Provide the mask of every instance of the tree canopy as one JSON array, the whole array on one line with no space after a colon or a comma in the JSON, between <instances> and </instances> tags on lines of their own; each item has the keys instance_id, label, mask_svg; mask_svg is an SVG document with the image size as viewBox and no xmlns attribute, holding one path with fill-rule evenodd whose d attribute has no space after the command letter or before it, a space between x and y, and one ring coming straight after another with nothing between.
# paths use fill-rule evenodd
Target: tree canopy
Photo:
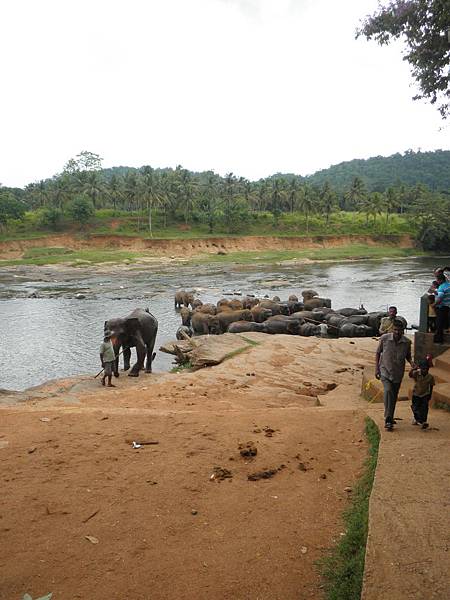
<instances>
[{"instance_id":1,"label":"tree canopy","mask_svg":"<svg viewBox=\"0 0 450 600\"><path fill-rule=\"evenodd\" d=\"M437 104L441 117L446 118L450 112L450 4L449 0L393 0L384 5L380 5L378 9L373 15L366 17L357 33L357 37L362 35L369 39L374 39L381 45L388 44L394 39L403 39L406 48L404 58L411 66L412 74L418 84L419 92L413 99L426 99L432 104Z\"/></svg>"}]
</instances>

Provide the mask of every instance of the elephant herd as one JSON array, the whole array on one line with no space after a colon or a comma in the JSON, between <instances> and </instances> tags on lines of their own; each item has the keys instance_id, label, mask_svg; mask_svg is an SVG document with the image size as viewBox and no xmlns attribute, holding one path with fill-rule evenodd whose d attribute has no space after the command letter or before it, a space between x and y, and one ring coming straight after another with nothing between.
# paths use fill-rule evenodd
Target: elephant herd
<instances>
[{"instance_id":1,"label":"elephant herd","mask_svg":"<svg viewBox=\"0 0 450 600\"><path fill-rule=\"evenodd\" d=\"M295 295L290 295L287 301L281 301L279 297L259 299L250 295L241 299L221 299L216 304L203 302L194 296L193 292L180 291L175 293L175 307L180 313L182 323L177 332L177 339L206 334L243 333L255 331L270 334L288 334L305 336L322 335L329 335L337 337L361 337L377 335L382 317L387 316L386 312L367 312L363 307L332 310L330 299L321 297L313 290L305 290L301 293L302 301Z\"/></svg>"}]
</instances>

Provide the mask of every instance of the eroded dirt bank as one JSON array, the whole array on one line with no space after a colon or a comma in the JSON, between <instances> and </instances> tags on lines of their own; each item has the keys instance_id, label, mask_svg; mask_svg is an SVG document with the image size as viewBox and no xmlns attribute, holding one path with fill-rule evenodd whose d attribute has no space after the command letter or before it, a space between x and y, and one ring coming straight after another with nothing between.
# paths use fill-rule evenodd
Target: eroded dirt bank
<instances>
[{"instance_id":1,"label":"eroded dirt bank","mask_svg":"<svg viewBox=\"0 0 450 600\"><path fill-rule=\"evenodd\" d=\"M319 598L323 595L314 563L342 533L341 515L368 450L363 433L365 404L358 399L362 367L373 359L373 339L353 341L250 334L260 344L218 366L193 373L142 375L136 380L120 376L116 389L105 389L91 377L52 384L28 393L28 401L0 407L0 456L2 476L0 570L0 599L7 600L53 592L54 600L93 598L100 600L194 599ZM241 456L240 451L249 441L257 456ZM271 477L251 481L247 477L265 470ZM159 441L133 450L132 441ZM3 402L25 399L16 396L3 398Z\"/></svg>"},{"instance_id":2,"label":"eroded dirt bank","mask_svg":"<svg viewBox=\"0 0 450 600\"><path fill-rule=\"evenodd\" d=\"M62 247L75 250L86 248L109 248L136 251L148 251L158 256L190 257L202 253L216 254L220 251L228 252L270 250L289 250L339 247L351 244L358 244L374 245L389 244L405 248L410 248L414 246L413 241L409 235L385 235L367 236L355 235L333 236L289 237L253 236L239 237L218 237L191 239L146 239L135 237L115 235L91 235L84 237L63 234L41 238L22 240L13 240L0 242L0 259L11 259L20 258L28 248L43 247Z\"/></svg>"}]
</instances>

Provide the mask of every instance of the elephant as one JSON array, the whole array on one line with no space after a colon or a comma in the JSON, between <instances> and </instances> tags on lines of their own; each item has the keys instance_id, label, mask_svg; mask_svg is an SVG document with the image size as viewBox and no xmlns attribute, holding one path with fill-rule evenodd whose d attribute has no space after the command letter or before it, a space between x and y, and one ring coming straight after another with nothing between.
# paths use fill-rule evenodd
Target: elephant
<instances>
[{"instance_id":1,"label":"elephant","mask_svg":"<svg viewBox=\"0 0 450 600\"><path fill-rule=\"evenodd\" d=\"M244 308L243 310L219 312L217 315L221 333L225 333L232 322L239 321L253 321L253 316L250 310Z\"/></svg>"},{"instance_id":2,"label":"elephant","mask_svg":"<svg viewBox=\"0 0 450 600\"><path fill-rule=\"evenodd\" d=\"M314 297L318 296L318 293L315 291L311 289L308 289L301 292L304 301L306 301L313 298Z\"/></svg>"},{"instance_id":3,"label":"elephant","mask_svg":"<svg viewBox=\"0 0 450 600\"><path fill-rule=\"evenodd\" d=\"M288 298L288 302L297 302L299 301L298 297L294 294L291 294Z\"/></svg>"},{"instance_id":4,"label":"elephant","mask_svg":"<svg viewBox=\"0 0 450 600\"><path fill-rule=\"evenodd\" d=\"M271 334L284 334L299 335L301 324L300 320L290 319L283 320L279 319L274 319L273 317L263 323L264 333Z\"/></svg>"},{"instance_id":5,"label":"elephant","mask_svg":"<svg viewBox=\"0 0 450 600\"><path fill-rule=\"evenodd\" d=\"M303 310L304 306L305 305L301 302L292 300L288 300L285 304L288 306L289 312L290 314Z\"/></svg>"},{"instance_id":6,"label":"elephant","mask_svg":"<svg viewBox=\"0 0 450 600\"><path fill-rule=\"evenodd\" d=\"M268 318L267 321L276 321L274 320L283 321L300 321L298 322L303 323L305 322L303 318L304 317L297 316L301 313L296 313L298 314L290 315L275 315Z\"/></svg>"},{"instance_id":7,"label":"elephant","mask_svg":"<svg viewBox=\"0 0 450 600\"><path fill-rule=\"evenodd\" d=\"M328 313L324 312L323 311L323 310L319 308L317 309L313 309L312 313L313 315L313 317L312 318L317 321L323 322L325 319Z\"/></svg>"},{"instance_id":8,"label":"elephant","mask_svg":"<svg viewBox=\"0 0 450 600\"><path fill-rule=\"evenodd\" d=\"M191 323L194 335L218 334L221 332L218 317L208 314L196 311L192 314Z\"/></svg>"},{"instance_id":9,"label":"elephant","mask_svg":"<svg viewBox=\"0 0 450 600\"><path fill-rule=\"evenodd\" d=\"M364 337L372 335L372 328L365 325L358 325L349 322L345 322L340 326L339 331L339 337Z\"/></svg>"},{"instance_id":10,"label":"elephant","mask_svg":"<svg viewBox=\"0 0 450 600\"><path fill-rule=\"evenodd\" d=\"M192 313L190 309L184 306L180 309L180 313L182 321L182 325L185 326L189 327L191 322Z\"/></svg>"},{"instance_id":11,"label":"elephant","mask_svg":"<svg viewBox=\"0 0 450 600\"><path fill-rule=\"evenodd\" d=\"M187 292L183 290L175 292L175 308L179 308L182 304L186 307L192 306L194 301L194 296L192 292Z\"/></svg>"},{"instance_id":12,"label":"elephant","mask_svg":"<svg viewBox=\"0 0 450 600\"><path fill-rule=\"evenodd\" d=\"M222 311L223 307L229 307L230 300L226 299L223 298L219 300L216 305L219 312Z\"/></svg>"},{"instance_id":13,"label":"elephant","mask_svg":"<svg viewBox=\"0 0 450 600\"><path fill-rule=\"evenodd\" d=\"M249 296L242 298L242 302L243 308L247 309L251 309L259 304L259 299L255 297L247 297Z\"/></svg>"},{"instance_id":14,"label":"elephant","mask_svg":"<svg viewBox=\"0 0 450 600\"><path fill-rule=\"evenodd\" d=\"M238 333L255 332L253 331L260 332L264 332L264 323L260 323L251 321L239 321L233 322L228 326L228 333Z\"/></svg>"},{"instance_id":15,"label":"elephant","mask_svg":"<svg viewBox=\"0 0 450 600\"><path fill-rule=\"evenodd\" d=\"M138 378L140 370L144 369L144 363L146 358L146 365L145 369L147 373L152 373L152 362L156 354L153 352L158 328L158 321L147 309L137 308L125 317L109 319L104 324L104 329L111 331L111 337L116 357L114 368L114 374L117 378L120 375L118 369L120 348L123 347L124 371L130 370L131 348L136 346L137 360L127 375Z\"/></svg>"},{"instance_id":16,"label":"elephant","mask_svg":"<svg viewBox=\"0 0 450 600\"><path fill-rule=\"evenodd\" d=\"M367 325L369 316L367 315L353 315L349 317L347 317L348 322L357 325Z\"/></svg>"},{"instance_id":17,"label":"elephant","mask_svg":"<svg viewBox=\"0 0 450 600\"><path fill-rule=\"evenodd\" d=\"M243 310L244 308L242 301L241 301L237 299L233 299L229 301L229 307L233 310Z\"/></svg>"},{"instance_id":18,"label":"elephant","mask_svg":"<svg viewBox=\"0 0 450 600\"><path fill-rule=\"evenodd\" d=\"M176 333L176 339L179 340L186 340L185 336L190 337L194 336L193 335L192 329L190 327L182 325L178 329Z\"/></svg>"},{"instance_id":19,"label":"elephant","mask_svg":"<svg viewBox=\"0 0 450 600\"><path fill-rule=\"evenodd\" d=\"M372 312L368 313L367 325L372 328L373 332L374 335L378 335L379 330L380 326L381 320L383 317L388 316L388 313L387 313L383 311L379 311L375 312Z\"/></svg>"},{"instance_id":20,"label":"elephant","mask_svg":"<svg viewBox=\"0 0 450 600\"><path fill-rule=\"evenodd\" d=\"M268 319L273 314L271 309L265 308L259 305L255 306L250 309L253 316L254 321L258 323L261 323Z\"/></svg>"},{"instance_id":21,"label":"elephant","mask_svg":"<svg viewBox=\"0 0 450 600\"><path fill-rule=\"evenodd\" d=\"M338 309L336 312L346 317L348 317L356 315L366 315L367 313L368 312L364 309L348 308L341 308L343 309Z\"/></svg>"},{"instance_id":22,"label":"elephant","mask_svg":"<svg viewBox=\"0 0 450 600\"><path fill-rule=\"evenodd\" d=\"M320 308L324 307L327 308L331 308L331 299L325 298L316 297L306 300L305 298L304 306L305 304L305 309L309 309Z\"/></svg>"},{"instance_id":23,"label":"elephant","mask_svg":"<svg viewBox=\"0 0 450 600\"><path fill-rule=\"evenodd\" d=\"M280 297L276 295L276 297L275 295L272 299L273 302L277 302L277 303L281 302L281 301Z\"/></svg>"},{"instance_id":24,"label":"elephant","mask_svg":"<svg viewBox=\"0 0 450 600\"><path fill-rule=\"evenodd\" d=\"M288 315L289 313L289 309L287 305L276 302L274 302L271 300L264 300L260 302L260 306L263 308L267 308L271 310L274 315L277 314L283 314Z\"/></svg>"},{"instance_id":25,"label":"elephant","mask_svg":"<svg viewBox=\"0 0 450 600\"><path fill-rule=\"evenodd\" d=\"M199 312L207 314L214 315L213 316L217 314L217 309L215 305L210 303L206 303L196 309L196 312Z\"/></svg>"},{"instance_id":26,"label":"elephant","mask_svg":"<svg viewBox=\"0 0 450 600\"><path fill-rule=\"evenodd\" d=\"M199 299L195 299L191 305L193 310L202 306L203 304L203 302Z\"/></svg>"},{"instance_id":27,"label":"elephant","mask_svg":"<svg viewBox=\"0 0 450 600\"><path fill-rule=\"evenodd\" d=\"M328 315L327 315L325 320L328 325L335 329L339 329L343 324L347 322L347 318L342 315L338 314L330 314Z\"/></svg>"},{"instance_id":28,"label":"elephant","mask_svg":"<svg viewBox=\"0 0 450 600\"><path fill-rule=\"evenodd\" d=\"M316 325L312 323L304 323L300 325L299 335L308 337L311 336L318 335L320 332L320 326Z\"/></svg>"},{"instance_id":29,"label":"elephant","mask_svg":"<svg viewBox=\"0 0 450 600\"><path fill-rule=\"evenodd\" d=\"M303 311L294 312L289 316L294 317L300 318L306 320L310 319L311 320L318 320L315 313L312 311L301 310Z\"/></svg>"}]
</instances>

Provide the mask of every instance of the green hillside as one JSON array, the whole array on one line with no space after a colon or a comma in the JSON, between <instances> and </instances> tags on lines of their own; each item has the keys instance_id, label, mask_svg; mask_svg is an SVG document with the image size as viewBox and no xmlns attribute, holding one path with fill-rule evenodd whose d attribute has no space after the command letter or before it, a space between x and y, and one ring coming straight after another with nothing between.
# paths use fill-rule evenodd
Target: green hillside
<instances>
[{"instance_id":1,"label":"green hillside","mask_svg":"<svg viewBox=\"0 0 450 600\"><path fill-rule=\"evenodd\" d=\"M334 188L342 191L351 187L352 182L355 177L362 179L369 191L385 191L388 187L401 185L414 186L422 183L432 190L439 191L450 191L450 151L444 150L437 150L432 152L418 152L408 151L403 154L399 153L386 157L378 156L367 159L356 159L331 166L327 169L323 169L307 177L306 181L314 185L322 186L326 181Z\"/></svg>"}]
</instances>

